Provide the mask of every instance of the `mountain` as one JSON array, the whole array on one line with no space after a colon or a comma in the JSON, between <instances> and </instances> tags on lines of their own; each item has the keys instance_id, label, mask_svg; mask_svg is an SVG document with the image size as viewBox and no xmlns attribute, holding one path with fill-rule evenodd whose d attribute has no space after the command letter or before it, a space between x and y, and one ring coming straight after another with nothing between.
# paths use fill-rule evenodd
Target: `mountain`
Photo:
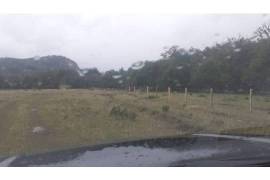
<instances>
[{"instance_id":1,"label":"mountain","mask_svg":"<svg viewBox=\"0 0 270 180\"><path fill-rule=\"evenodd\" d=\"M8 77L13 76L27 76L32 75L38 73L42 73L54 71L59 71L63 70L68 71L73 71L79 73L80 71L79 66L73 61L63 56L50 55L52 56L37 57L21 59L11 58L0 58L0 76Z\"/></svg>"},{"instance_id":2,"label":"mountain","mask_svg":"<svg viewBox=\"0 0 270 180\"><path fill-rule=\"evenodd\" d=\"M70 86L74 87L78 86L79 79L81 75L81 71L78 65L72 60L62 56L50 55L52 56L37 57L20 59L14 58L0 58L0 89L15 89L46 88L57 88Z\"/></svg>"}]
</instances>

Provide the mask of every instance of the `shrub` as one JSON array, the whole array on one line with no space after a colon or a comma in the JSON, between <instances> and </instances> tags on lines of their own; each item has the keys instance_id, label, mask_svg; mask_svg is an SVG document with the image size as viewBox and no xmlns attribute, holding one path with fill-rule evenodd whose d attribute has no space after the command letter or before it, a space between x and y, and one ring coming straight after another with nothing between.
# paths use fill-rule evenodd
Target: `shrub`
<instances>
[{"instance_id":1,"label":"shrub","mask_svg":"<svg viewBox=\"0 0 270 180\"><path fill-rule=\"evenodd\" d=\"M111 112L110 110L110 115L116 118L117 119L126 119L135 120L137 115L136 114L136 113L129 111L127 108L119 106L119 105L112 107Z\"/></svg>"},{"instance_id":2,"label":"shrub","mask_svg":"<svg viewBox=\"0 0 270 180\"><path fill-rule=\"evenodd\" d=\"M223 101L229 102L227 101L238 101L238 97L236 96L232 96L234 97L225 97L224 96Z\"/></svg>"},{"instance_id":3,"label":"shrub","mask_svg":"<svg viewBox=\"0 0 270 180\"><path fill-rule=\"evenodd\" d=\"M160 97L156 95L155 95L150 95L146 98L151 99L155 99Z\"/></svg>"},{"instance_id":4,"label":"shrub","mask_svg":"<svg viewBox=\"0 0 270 180\"><path fill-rule=\"evenodd\" d=\"M264 98L265 103L266 102L270 102L270 100L267 96L266 98Z\"/></svg>"},{"instance_id":5,"label":"shrub","mask_svg":"<svg viewBox=\"0 0 270 180\"><path fill-rule=\"evenodd\" d=\"M142 112L148 111L147 110L147 108L145 107L139 107L139 111Z\"/></svg>"},{"instance_id":6,"label":"shrub","mask_svg":"<svg viewBox=\"0 0 270 180\"><path fill-rule=\"evenodd\" d=\"M206 97L206 95L204 94L198 94L198 97Z\"/></svg>"},{"instance_id":7,"label":"shrub","mask_svg":"<svg viewBox=\"0 0 270 180\"><path fill-rule=\"evenodd\" d=\"M155 110L154 110L150 112L152 113L150 114L155 115L159 113L159 112Z\"/></svg>"},{"instance_id":8,"label":"shrub","mask_svg":"<svg viewBox=\"0 0 270 180\"><path fill-rule=\"evenodd\" d=\"M167 105L163 105L162 108L163 113L164 112L168 112L170 107Z\"/></svg>"}]
</instances>

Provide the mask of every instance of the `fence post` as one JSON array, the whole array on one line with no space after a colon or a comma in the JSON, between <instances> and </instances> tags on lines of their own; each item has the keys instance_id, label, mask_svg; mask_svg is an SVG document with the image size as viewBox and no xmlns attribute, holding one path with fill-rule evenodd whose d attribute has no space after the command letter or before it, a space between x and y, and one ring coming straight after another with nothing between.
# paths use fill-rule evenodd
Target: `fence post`
<instances>
[{"instance_id":1,"label":"fence post","mask_svg":"<svg viewBox=\"0 0 270 180\"><path fill-rule=\"evenodd\" d=\"M146 89L147 93L147 96L149 96L149 87L147 85Z\"/></svg>"},{"instance_id":2,"label":"fence post","mask_svg":"<svg viewBox=\"0 0 270 180\"><path fill-rule=\"evenodd\" d=\"M250 89L249 94L249 111L252 112L252 101L253 89Z\"/></svg>"},{"instance_id":3,"label":"fence post","mask_svg":"<svg viewBox=\"0 0 270 180\"><path fill-rule=\"evenodd\" d=\"M172 96L171 95L171 89L172 88L168 87L168 97Z\"/></svg>"},{"instance_id":4,"label":"fence post","mask_svg":"<svg viewBox=\"0 0 270 180\"><path fill-rule=\"evenodd\" d=\"M188 91L186 87L185 89L185 103L187 106L187 95Z\"/></svg>"},{"instance_id":5,"label":"fence post","mask_svg":"<svg viewBox=\"0 0 270 180\"><path fill-rule=\"evenodd\" d=\"M136 92L136 88L134 84L133 89L134 94Z\"/></svg>"},{"instance_id":6,"label":"fence post","mask_svg":"<svg viewBox=\"0 0 270 180\"><path fill-rule=\"evenodd\" d=\"M210 104L212 108L213 106L213 88L210 88Z\"/></svg>"}]
</instances>

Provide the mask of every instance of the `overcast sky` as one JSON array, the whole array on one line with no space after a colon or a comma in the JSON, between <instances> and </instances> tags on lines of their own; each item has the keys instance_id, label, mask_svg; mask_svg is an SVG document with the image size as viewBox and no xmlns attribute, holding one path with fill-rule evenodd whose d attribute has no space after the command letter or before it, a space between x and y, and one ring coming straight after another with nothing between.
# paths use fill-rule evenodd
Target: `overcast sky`
<instances>
[{"instance_id":1,"label":"overcast sky","mask_svg":"<svg viewBox=\"0 0 270 180\"><path fill-rule=\"evenodd\" d=\"M240 35L247 36L251 36L255 29L263 23L269 22L269 16L263 15L97 15L85 14L83 15L0 15L0 56L21 58L56 54L65 56L75 61L82 68L96 67L102 71L110 69L118 69L122 67L126 68L136 61L145 60L155 60L159 58L164 46L178 45L184 48L196 47L200 49L223 41L228 37L236 37Z\"/></svg>"}]
</instances>

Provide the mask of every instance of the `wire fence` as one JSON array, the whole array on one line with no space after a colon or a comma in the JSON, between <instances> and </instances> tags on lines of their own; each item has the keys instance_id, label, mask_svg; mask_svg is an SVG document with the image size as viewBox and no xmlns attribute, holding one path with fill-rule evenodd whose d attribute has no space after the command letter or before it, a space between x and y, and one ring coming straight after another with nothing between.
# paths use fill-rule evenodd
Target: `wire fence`
<instances>
[{"instance_id":1,"label":"wire fence","mask_svg":"<svg viewBox=\"0 0 270 180\"><path fill-rule=\"evenodd\" d=\"M153 88L151 88L148 86L147 85L145 89L139 88L141 89L136 89L136 87L134 86L129 86L128 88L128 92L131 93L131 92L135 93L138 91L142 92L146 92L146 95L149 96L150 92L159 92L156 88L155 91L153 91ZM244 94L248 95L248 99L249 111L252 112L253 110L253 97L254 93L253 89L250 88L248 92L242 92L238 94ZM211 107L214 107L214 90L215 89L211 88L207 91L203 91L203 93L209 93L209 103ZM187 89L189 88L184 88L184 91L182 91L184 94L184 104L187 105L188 105L188 94L192 94L192 92ZM167 89L167 94L168 98L172 96L172 89L173 88L169 87ZM270 93L268 92L260 92L256 95L266 96L270 96ZM231 92L227 92L227 94L231 94ZM181 92L179 90L175 92ZM196 91L197 94L200 91ZM162 92L164 92L163 90Z\"/></svg>"}]
</instances>

